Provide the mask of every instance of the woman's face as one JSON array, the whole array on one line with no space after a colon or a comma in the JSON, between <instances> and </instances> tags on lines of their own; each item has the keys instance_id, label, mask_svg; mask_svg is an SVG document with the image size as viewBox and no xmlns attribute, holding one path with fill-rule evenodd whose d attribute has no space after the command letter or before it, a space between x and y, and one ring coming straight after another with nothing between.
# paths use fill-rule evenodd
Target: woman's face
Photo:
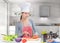
<instances>
[{"instance_id":1,"label":"woman's face","mask_svg":"<svg viewBox=\"0 0 60 43\"><path fill-rule=\"evenodd\" d=\"M29 12L22 12L22 18L28 18L29 16Z\"/></svg>"}]
</instances>

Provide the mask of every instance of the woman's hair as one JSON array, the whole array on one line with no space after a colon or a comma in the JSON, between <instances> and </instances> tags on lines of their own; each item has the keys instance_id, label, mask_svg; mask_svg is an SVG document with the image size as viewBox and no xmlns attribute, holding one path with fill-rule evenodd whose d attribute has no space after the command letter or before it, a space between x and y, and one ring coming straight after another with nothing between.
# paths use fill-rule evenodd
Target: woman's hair
<instances>
[{"instance_id":1,"label":"woman's hair","mask_svg":"<svg viewBox=\"0 0 60 43\"><path fill-rule=\"evenodd\" d=\"M22 19L22 15L20 17L20 21ZM24 12L22 12L23 15ZM30 16L31 16L31 15L30 14Z\"/></svg>"},{"instance_id":2,"label":"woman's hair","mask_svg":"<svg viewBox=\"0 0 60 43\"><path fill-rule=\"evenodd\" d=\"M22 20L22 16L21 14L20 20Z\"/></svg>"},{"instance_id":3,"label":"woman's hair","mask_svg":"<svg viewBox=\"0 0 60 43\"><path fill-rule=\"evenodd\" d=\"M22 14L20 17L20 20L22 20ZM22 13L23 15L23 12Z\"/></svg>"}]
</instances>

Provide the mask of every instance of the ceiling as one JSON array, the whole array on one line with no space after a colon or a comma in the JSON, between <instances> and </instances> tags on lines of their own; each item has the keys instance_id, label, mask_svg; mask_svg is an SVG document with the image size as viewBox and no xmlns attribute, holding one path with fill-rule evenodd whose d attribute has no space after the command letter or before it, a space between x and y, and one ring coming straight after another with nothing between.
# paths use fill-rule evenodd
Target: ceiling
<instances>
[{"instance_id":1,"label":"ceiling","mask_svg":"<svg viewBox=\"0 0 60 43\"><path fill-rule=\"evenodd\" d=\"M14 3L19 3L27 1L28 2L49 2L60 3L60 0L8 0L9 2Z\"/></svg>"},{"instance_id":2,"label":"ceiling","mask_svg":"<svg viewBox=\"0 0 60 43\"><path fill-rule=\"evenodd\" d=\"M0 3L5 1L1 0L0 1Z\"/></svg>"}]
</instances>

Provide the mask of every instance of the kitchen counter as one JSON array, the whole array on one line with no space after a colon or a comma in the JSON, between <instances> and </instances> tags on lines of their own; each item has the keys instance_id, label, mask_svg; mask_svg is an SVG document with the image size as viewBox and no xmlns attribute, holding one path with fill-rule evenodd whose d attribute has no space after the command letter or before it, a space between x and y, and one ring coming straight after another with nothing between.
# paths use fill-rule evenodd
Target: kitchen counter
<instances>
[{"instance_id":1,"label":"kitchen counter","mask_svg":"<svg viewBox=\"0 0 60 43\"><path fill-rule=\"evenodd\" d=\"M36 39L31 39L27 40L27 42L25 43L42 43L42 39L40 38ZM0 36L0 43L22 43L22 41L20 42L16 42L15 40L13 41L8 41L10 42L6 41L5 42L2 38L4 37L1 35ZM47 42L46 41L46 43L47 43Z\"/></svg>"},{"instance_id":2,"label":"kitchen counter","mask_svg":"<svg viewBox=\"0 0 60 43\"><path fill-rule=\"evenodd\" d=\"M42 43L41 38L37 38L39 39L30 39L25 43L41 43L41 41ZM9 42L5 41L2 39L3 37L4 36L0 35L0 43L16 43L18 42L14 41ZM23 41L19 42L19 43L23 43L21 42Z\"/></svg>"},{"instance_id":3,"label":"kitchen counter","mask_svg":"<svg viewBox=\"0 0 60 43\"><path fill-rule=\"evenodd\" d=\"M34 39L29 40L25 43L41 43L41 41L42 43L41 38L37 39L36 40ZM22 43L22 40L21 42L17 42L13 41L9 42L1 40L0 39L0 43Z\"/></svg>"},{"instance_id":4,"label":"kitchen counter","mask_svg":"<svg viewBox=\"0 0 60 43\"><path fill-rule=\"evenodd\" d=\"M41 43L42 42L41 38L37 38L39 39L30 39L25 43ZM18 43L14 40L15 41L8 41L10 42L3 40L3 35L0 34L0 43ZM19 43L23 43L21 42L23 41L19 42Z\"/></svg>"}]
</instances>

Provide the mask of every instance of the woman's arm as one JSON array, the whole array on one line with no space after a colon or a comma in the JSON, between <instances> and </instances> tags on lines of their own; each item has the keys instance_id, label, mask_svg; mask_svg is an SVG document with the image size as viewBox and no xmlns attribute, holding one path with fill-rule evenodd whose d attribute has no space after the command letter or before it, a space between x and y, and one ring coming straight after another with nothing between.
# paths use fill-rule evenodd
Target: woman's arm
<instances>
[{"instance_id":1,"label":"woman's arm","mask_svg":"<svg viewBox=\"0 0 60 43\"><path fill-rule=\"evenodd\" d=\"M36 30L35 23L31 20L33 30L33 34L37 34L38 36L38 32Z\"/></svg>"},{"instance_id":2,"label":"woman's arm","mask_svg":"<svg viewBox=\"0 0 60 43\"><path fill-rule=\"evenodd\" d=\"M15 34L17 34L19 36L23 35L22 34L22 30L21 32L22 26L22 24L18 22L15 27L16 29L15 30Z\"/></svg>"},{"instance_id":3,"label":"woman's arm","mask_svg":"<svg viewBox=\"0 0 60 43\"><path fill-rule=\"evenodd\" d=\"M15 27L15 34L19 35L18 34L19 28L18 23L17 23Z\"/></svg>"}]
</instances>

